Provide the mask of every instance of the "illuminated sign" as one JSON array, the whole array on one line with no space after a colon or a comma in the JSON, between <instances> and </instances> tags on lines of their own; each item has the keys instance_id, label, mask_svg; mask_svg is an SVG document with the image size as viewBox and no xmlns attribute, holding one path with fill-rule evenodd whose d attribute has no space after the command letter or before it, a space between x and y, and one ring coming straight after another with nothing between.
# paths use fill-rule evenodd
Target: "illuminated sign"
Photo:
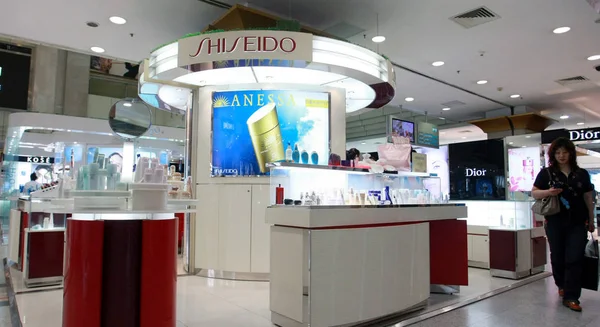
<instances>
[{"instance_id":1,"label":"illuminated sign","mask_svg":"<svg viewBox=\"0 0 600 327\"><path fill-rule=\"evenodd\" d=\"M53 157L39 156L18 156L18 160L17 161L21 162L25 162L39 164L50 164L54 163L54 159Z\"/></svg>"},{"instance_id":2,"label":"illuminated sign","mask_svg":"<svg viewBox=\"0 0 600 327\"><path fill-rule=\"evenodd\" d=\"M200 63L225 61L229 60L260 59L312 61L313 45L313 34L282 31L257 31L251 30L198 35L182 39L178 43L178 63L179 67Z\"/></svg>"},{"instance_id":3,"label":"illuminated sign","mask_svg":"<svg viewBox=\"0 0 600 327\"><path fill-rule=\"evenodd\" d=\"M466 168L465 171L465 176L468 177L481 177L486 175L487 170L485 169Z\"/></svg>"},{"instance_id":4,"label":"illuminated sign","mask_svg":"<svg viewBox=\"0 0 600 327\"><path fill-rule=\"evenodd\" d=\"M569 133L569 137L571 141L579 141L596 140L600 139L600 129L594 128L590 129L580 130L570 130Z\"/></svg>"}]
</instances>

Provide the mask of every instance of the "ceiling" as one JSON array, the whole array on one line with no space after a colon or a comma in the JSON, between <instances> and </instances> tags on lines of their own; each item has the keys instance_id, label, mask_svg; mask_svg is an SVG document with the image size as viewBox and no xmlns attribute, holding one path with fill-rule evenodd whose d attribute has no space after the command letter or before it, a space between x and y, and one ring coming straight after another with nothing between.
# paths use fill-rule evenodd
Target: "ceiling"
<instances>
[{"instance_id":1,"label":"ceiling","mask_svg":"<svg viewBox=\"0 0 600 327\"><path fill-rule=\"evenodd\" d=\"M558 125L584 122L588 125L600 125L600 73L594 69L600 61L590 62L585 58L600 53L600 42L595 41L600 33L600 25L594 22L600 17L585 0L506 0L502 1L484 0L377 0L287 0L253 0L246 3L252 7L265 8L284 17L290 17L313 27L348 37L350 41L383 53L402 68L397 69L398 94L392 105L460 121L481 118L484 111L509 106L528 106L555 118L567 114L571 117ZM107 56L134 61L147 57L153 48L188 33L201 30L226 11L197 0L133 0L123 1L59 0L50 2L39 0L5 1L0 5L1 12L11 12L0 21L0 31L9 36L86 52L93 46L104 47ZM501 17L497 20L467 29L448 19L483 5ZM590 81L567 87L560 86L554 81L574 76L584 76ZM379 14L379 32L388 39L377 48L371 40L377 29L377 14ZM125 17L129 21L124 25L112 25L107 18L114 15ZM443 102L460 101L465 105L454 105L450 111L441 111ZM552 29L567 25L573 30L561 35L552 34ZM95 21L101 24L98 28L88 28L85 21ZM445 65L436 68L430 64L435 61L444 61ZM523 98L511 99L510 94L520 94ZM490 81L485 85L475 84L482 79ZM414 97L414 102L404 102L405 97ZM233 5L238 1L220 0Z\"/></svg>"}]
</instances>

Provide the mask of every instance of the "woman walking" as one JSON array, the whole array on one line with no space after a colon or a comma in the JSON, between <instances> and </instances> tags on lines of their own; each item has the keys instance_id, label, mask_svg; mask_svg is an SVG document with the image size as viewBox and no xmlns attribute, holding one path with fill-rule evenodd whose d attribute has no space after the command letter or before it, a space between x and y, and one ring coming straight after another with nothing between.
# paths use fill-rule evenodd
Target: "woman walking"
<instances>
[{"instance_id":1,"label":"woman walking","mask_svg":"<svg viewBox=\"0 0 600 327\"><path fill-rule=\"evenodd\" d=\"M564 305L574 311L582 311L579 300L581 293L581 285L584 255L587 239L587 231L594 233L594 218L593 189L588 172L577 165L575 145L566 138L558 138L551 145L548 152L549 160L549 167L542 170L536 178L532 192L532 196L536 199L542 199L551 196L559 196L560 212L554 215L546 216L545 227L551 253L551 262L554 278Z\"/></svg>"}]
</instances>

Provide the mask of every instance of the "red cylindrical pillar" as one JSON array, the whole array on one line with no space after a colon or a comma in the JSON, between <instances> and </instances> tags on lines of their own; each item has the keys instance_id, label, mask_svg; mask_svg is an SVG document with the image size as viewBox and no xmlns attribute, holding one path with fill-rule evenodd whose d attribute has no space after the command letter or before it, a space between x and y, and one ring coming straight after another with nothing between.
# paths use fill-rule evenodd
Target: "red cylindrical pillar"
<instances>
[{"instance_id":1,"label":"red cylindrical pillar","mask_svg":"<svg viewBox=\"0 0 600 327\"><path fill-rule=\"evenodd\" d=\"M142 245L141 286L140 327L176 327L176 311L177 251L177 219L166 219L164 220L147 220L143 221Z\"/></svg>"},{"instance_id":2,"label":"red cylindrical pillar","mask_svg":"<svg viewBox=\"0 0 600 327\"><path fill-rule=\"evenodd\" d=\"M100 327L101 317L102 275L104 221L85 221L68 219L66 260L64 277L63 302L63 327Z\"/></svg>"}]
</instances>

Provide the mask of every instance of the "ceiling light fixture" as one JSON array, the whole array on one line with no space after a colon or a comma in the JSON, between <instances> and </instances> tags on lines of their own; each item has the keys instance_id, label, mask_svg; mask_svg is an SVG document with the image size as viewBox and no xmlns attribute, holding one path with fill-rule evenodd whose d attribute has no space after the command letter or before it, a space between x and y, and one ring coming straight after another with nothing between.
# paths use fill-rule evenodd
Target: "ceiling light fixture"
<instances>
[{"instance_id":1,"label":"ceiling light fixture","mask_svg":"<svg viewBox=\"0 0 600 327\"><path fill-rule=\"evenodd\" d=\"M567 115L563 115L558 118L565 120L563 119L567 119L570 117Z\"/></svg>"},{"instance_id":2,"label":"ceiling light fixture","mask_svg":"<svg viewBox=\"0 0 600 327\"><path fill-rule=\"evenodd\" d=\"M375 35L372 39L373 42L377 43L381 43L385 41L386 40L385 36L382 36L379 32L379 15L377 12L376 19L376 24L377 22L376 29L376 37Z\"/></svg>"},{"instance_id":3,"label":"ceiling light fixture","mask_svg":"<svg viewBox=\"0 0 600 327\"><path fill-rule=\"evenodd\" d=\"M365 142L361 142L362 145L365 145L367 143Z\"/></svg>"},{"instance_id":4,"label":"ceiling light fixture","mask_svg":"<svg viewBox=\"0 0 600 327\"><path fill-rule=\"evenodd\" d=\"M488 81L486 80L481 80L477 81L478 86L479 85L483 85L488 83Z\"/></svg>"},{"instance_id":5,"label":"ceiling light fixture","mask_svg":"<svg viewBox=\"0 0 600 327\"><path fill-rule=\"evenodd\" d=\"M519 98L522 96L518 94L514 94L509 97L515 99L517 98Z\"/></svg>"},{"instance_id":6,"label":"ceiling light fixture","mask_svg":"<svg viewBox=\"0 0 600 327\"><path fill-rule=\"evenodd\" d=\"M462 139L466 139L468 138L463 136Z\"/></svg>"},{"instance_id":7,"label":"ceiling light fixture","mask_svg":"<svg viewBox=\"0 0 600 327\"><path fill-rule=\"evenodd\" d=\"M94 46L95 47L91 47L91 51L92 51L96 53L103 53L106 51L103 48Z\"/></svg>"},{"instance_id":8,"label":"ceiling light fixture","mask_svg":"<svg viewBox=\"0 0 600 327\"><path fill-rule=\"evenodd\" d=\"M415 100L415 99L411 97L408 97L406 98L405 99L406 102L411 102Z\"/></svg>"},{"instance_id":9,"label":"ceiling light fixture","mask_svg":"<svg viewBox=\"0 0 600 327\"><path fill-rule=\"evenodd\" d=\"M123 106L127 107L131 107L133 105L129 102L125 102L124 104L123 102Z\"/></svg>"},{"instance_id":10,"label":"ceiling light fixture","mask_svg":"<svg viewBox=\"0 0 600 327\"><path fill-rule=\"evenodd\" d=\"M600 55L593 55L589 57L586 59L590 61L600 60Z\"/></svg>"},{"instance_id":11,"label":"ceiling light fixture","mask_svg":"<svg viewBox=\"0 0 600 327\"><path fill-rule=\"evenodd\" d=\"M567 32L571 30L571 28L569 27L560 27L553 30L554 35L555 34L562 34Z\"/></svg>"},{"instance_id":12,"label":"ceiling light fixture","mask_svg":"<svg viewBox=\"0 0 600 327\"><path fill-rule=\"evenodd\" d=\"M433 62L432 65L433 66L437 67L442 66L446 63L442 61L435 61L437 62Z\"/></svg>"},{"instance_id":13,"label":"ceiling light fixture","mask_svg":"<svg viewBox=\"0 0 600 327\"><path fill-rule=\"evenodd\" d=\"M110 21L115 24L120 25L126 24L127 20L121 17L117 16L113 16L109 18Z\"/></svg>"},{"instance_id":14,"label":"ceiling light fixture","mask_svg":"<svg viewBox=\"0 0 600 327\"><path fill-rule=\"evenodd\" d=\"M451 108L447 107L441 109L444 111L448 111L452 109Z\"/></svg>"},{"instance_id":15,"label":"ceiling light fixture","mask_svg":"<svg viewBox=\"0 0 600 327\"><path fill-rule=\"evenodd\" d=\"M509 142L509 145L513 145L515 143L513 142Z\"/></svg>"},{"instance_id":16,"label":"ceiling light fixture","mask_svg":"<svg viewBox=\"0 0 600 327\"><path fill-rule=\"evenodd\" d=\"M582 122L578 122L577 125L580 126L584 125L586 123Z\"/></svg>"}]
</instances>

